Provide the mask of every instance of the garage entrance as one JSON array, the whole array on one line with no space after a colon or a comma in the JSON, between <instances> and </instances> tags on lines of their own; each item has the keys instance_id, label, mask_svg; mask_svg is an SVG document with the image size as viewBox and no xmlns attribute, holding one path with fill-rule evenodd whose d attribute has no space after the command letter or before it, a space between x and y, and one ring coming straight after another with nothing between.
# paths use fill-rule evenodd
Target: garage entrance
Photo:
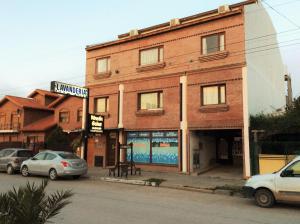
<instances>
[{"instance_id":1,"label":"garage entrance","mask_svg":"<svg viewBox=\"0 0 300 224\"><path fill-rule=\"evenodd\" d=\"M238 175L242 176L243 170L243 153L242 134L242 130L221 129L223 130L196 130L190 132L190 150L191 154L190 163L190 169L192 173L203 174L208 172L216 176L224 172L234 176Z\"/></svg>"}]
</instances>

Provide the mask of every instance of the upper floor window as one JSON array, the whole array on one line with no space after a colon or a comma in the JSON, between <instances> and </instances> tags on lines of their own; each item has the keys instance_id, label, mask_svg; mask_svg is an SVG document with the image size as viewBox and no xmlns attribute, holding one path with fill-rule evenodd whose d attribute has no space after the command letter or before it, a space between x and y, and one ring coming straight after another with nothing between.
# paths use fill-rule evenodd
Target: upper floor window
<instances>
[{"instance_id":1,"label":"upper floor window","mask_svg":"<svg viewBox=\"0 0 300 224\"><path fill-rule=\"evenodd\" d=\"M141 110L161 109L163 108L163 92L152 92L150 93L140 93L139 96L139 105L138 109Z\"/></svg>"},{"instance_id":2,"label":"upper floor window","mask_svg":"<svg viewBox=\"0 0 300 224\"><path fill-rule=\"evenodd\" d=\"M69 111L60 111L59 114L59 122L62 123L68 123L69 122L69 118L70 114Z\"/></svg>"},{"instance_id":3,"label":"upper floor window","mask_svg":"<svg viewBox=\"0 0 300 224\"><path fill-rule=\"evenodd\" d=\"M77 115L77 122L81 122L82 120L83 112L81 107L79 110L78 108Z\"/></svg>"},{"instance_id":4,"label":"upper floor window","mask_svg":"<svg viewBox=\"0 0 300 224\"><path fill-rule=\"evenodd\" d=\"M96 98L95 101L95 109L94 107L95 113L104 113L108 112L109 106L109 98L107 97L104 97L100 98Z\"/></svg>"},{"instance_id":5,"label":"upper floor window","mask_svg":"<svg viewBox=\"0 0 300 224\"><path fill-rule=\"evenodd\" d=\"M146 65L156 64L160 62L163 62L163 47L157 47L155 48L148 49L142 50L140 52L140 64L141 66Z\"/></svg>"},{"instance_id":6,"label":"upper floor window","mask_svg":"<svg viewBox=\"0 0 300 224\"><path fill-rule=\"evenodd\" d=\"M226 89L225 84L221 84L223 85L205 86L201 87L202 91L202 106L209 105L226 104Z\"/></svg>"},{"instance_id":7,"label":"upper floor window","mask_svg":"<svg viewBox=\"0 0 300 224\"><path fill-rule=\"evenodd\" d=\"M110 71L110 58L108 57L106 58L101 58L96 60L96 73L98 74L102 73L106 73Z\"/></svg>"},{"instance_id":8,"label":"upper floor window","mask_svg":"<svg viewBox=\"0 0 300 224\"><path fill-rule=\"evenodd\" d=\"M220 51L224 51L225 49L225 34L223 33L218 33L220 34L215 34L203 37L202 38L202 54L204 55Z\"/></svg>"}]
</instances>

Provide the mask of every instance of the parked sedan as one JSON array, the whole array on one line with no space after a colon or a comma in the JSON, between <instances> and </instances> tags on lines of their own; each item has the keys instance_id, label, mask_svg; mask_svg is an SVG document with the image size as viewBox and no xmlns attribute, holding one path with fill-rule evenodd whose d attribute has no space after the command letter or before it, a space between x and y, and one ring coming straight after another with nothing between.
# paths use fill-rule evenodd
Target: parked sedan
<instances>
[{"instance_id":1,"label":"parked sedan","mask_svg":"<svg viewBox=\"0 0 300 224\"><path fill-rule=\"evenodd\" d=\"M77 179L81 176L87 174L87 164L85 160L81 159L72 153L60 151L52 151L47 151L41 152L32 158L23 162L21 166L21 173L25 178L31 174L44 176L48 176L52 180L56 180L58 177L71 176L75 179Z\"/></svg>"},{"instance_id":2,"label":"parked sedan","mask_svg":"<svg viewBox=\"0 0 300 224\"><path fill-rule=\"evenodd\" d=\"M254 197L257 204L262 207L269 207L273 206L276 201L296 202L300 204L300 155L292 161L277 172L272 174L256 175L250 178L246 183L244 189L248 195Z\"/></svg>"},{"instance_id":3,"label":"parked sedan","mask_svg":"<svg viewBox=\"0 0 300 224\"><path fill-rule=\"evenodd\" d=\"M12 148L8 148L10 149L4 149L0 151L0 171L5 171L10 175L17 171L20 171L21 163L26 160L32 157L32 152L31 150Z\"/></svg>"}]
</instances>

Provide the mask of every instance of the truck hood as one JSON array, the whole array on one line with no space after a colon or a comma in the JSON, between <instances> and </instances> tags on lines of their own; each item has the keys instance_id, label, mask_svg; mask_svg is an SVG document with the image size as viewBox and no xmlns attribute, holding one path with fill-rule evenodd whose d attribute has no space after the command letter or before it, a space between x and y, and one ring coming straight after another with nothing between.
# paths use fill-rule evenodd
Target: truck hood
<instances>
[{"instance_id":1,"label":"truck hood","mask_svg":"<svg viewBox=\"0 0 300 224\"><path fill-rule=\"evenodd\" d=\"M253 176L247 180L246 185L247 186L248 184L248 186L254 183L263 182L261 181L266 182L273 182L274 179L276 174L264 174L262 175L257 175Z\"/></svg>"}]
</instances>

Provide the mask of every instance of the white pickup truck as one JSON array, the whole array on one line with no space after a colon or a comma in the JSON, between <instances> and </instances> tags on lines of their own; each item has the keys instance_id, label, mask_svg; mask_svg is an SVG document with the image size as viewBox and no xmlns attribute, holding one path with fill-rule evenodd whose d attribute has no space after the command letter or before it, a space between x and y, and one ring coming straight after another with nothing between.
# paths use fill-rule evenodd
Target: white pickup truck
<instances>
[{"instance_id":1,"label":"white pickup truck","mask_svg":"<svg viewBox=\"0 0 300 224\"><path fill-rule=\"evenodd\" d=\"M300 202L300 155L292 161L277 172L272 174L256 175L248 179L244 187L245 192L249 196L254 197L257 204L262 207L272 207L277 201Z\"/></svg>"}]
</instances>

